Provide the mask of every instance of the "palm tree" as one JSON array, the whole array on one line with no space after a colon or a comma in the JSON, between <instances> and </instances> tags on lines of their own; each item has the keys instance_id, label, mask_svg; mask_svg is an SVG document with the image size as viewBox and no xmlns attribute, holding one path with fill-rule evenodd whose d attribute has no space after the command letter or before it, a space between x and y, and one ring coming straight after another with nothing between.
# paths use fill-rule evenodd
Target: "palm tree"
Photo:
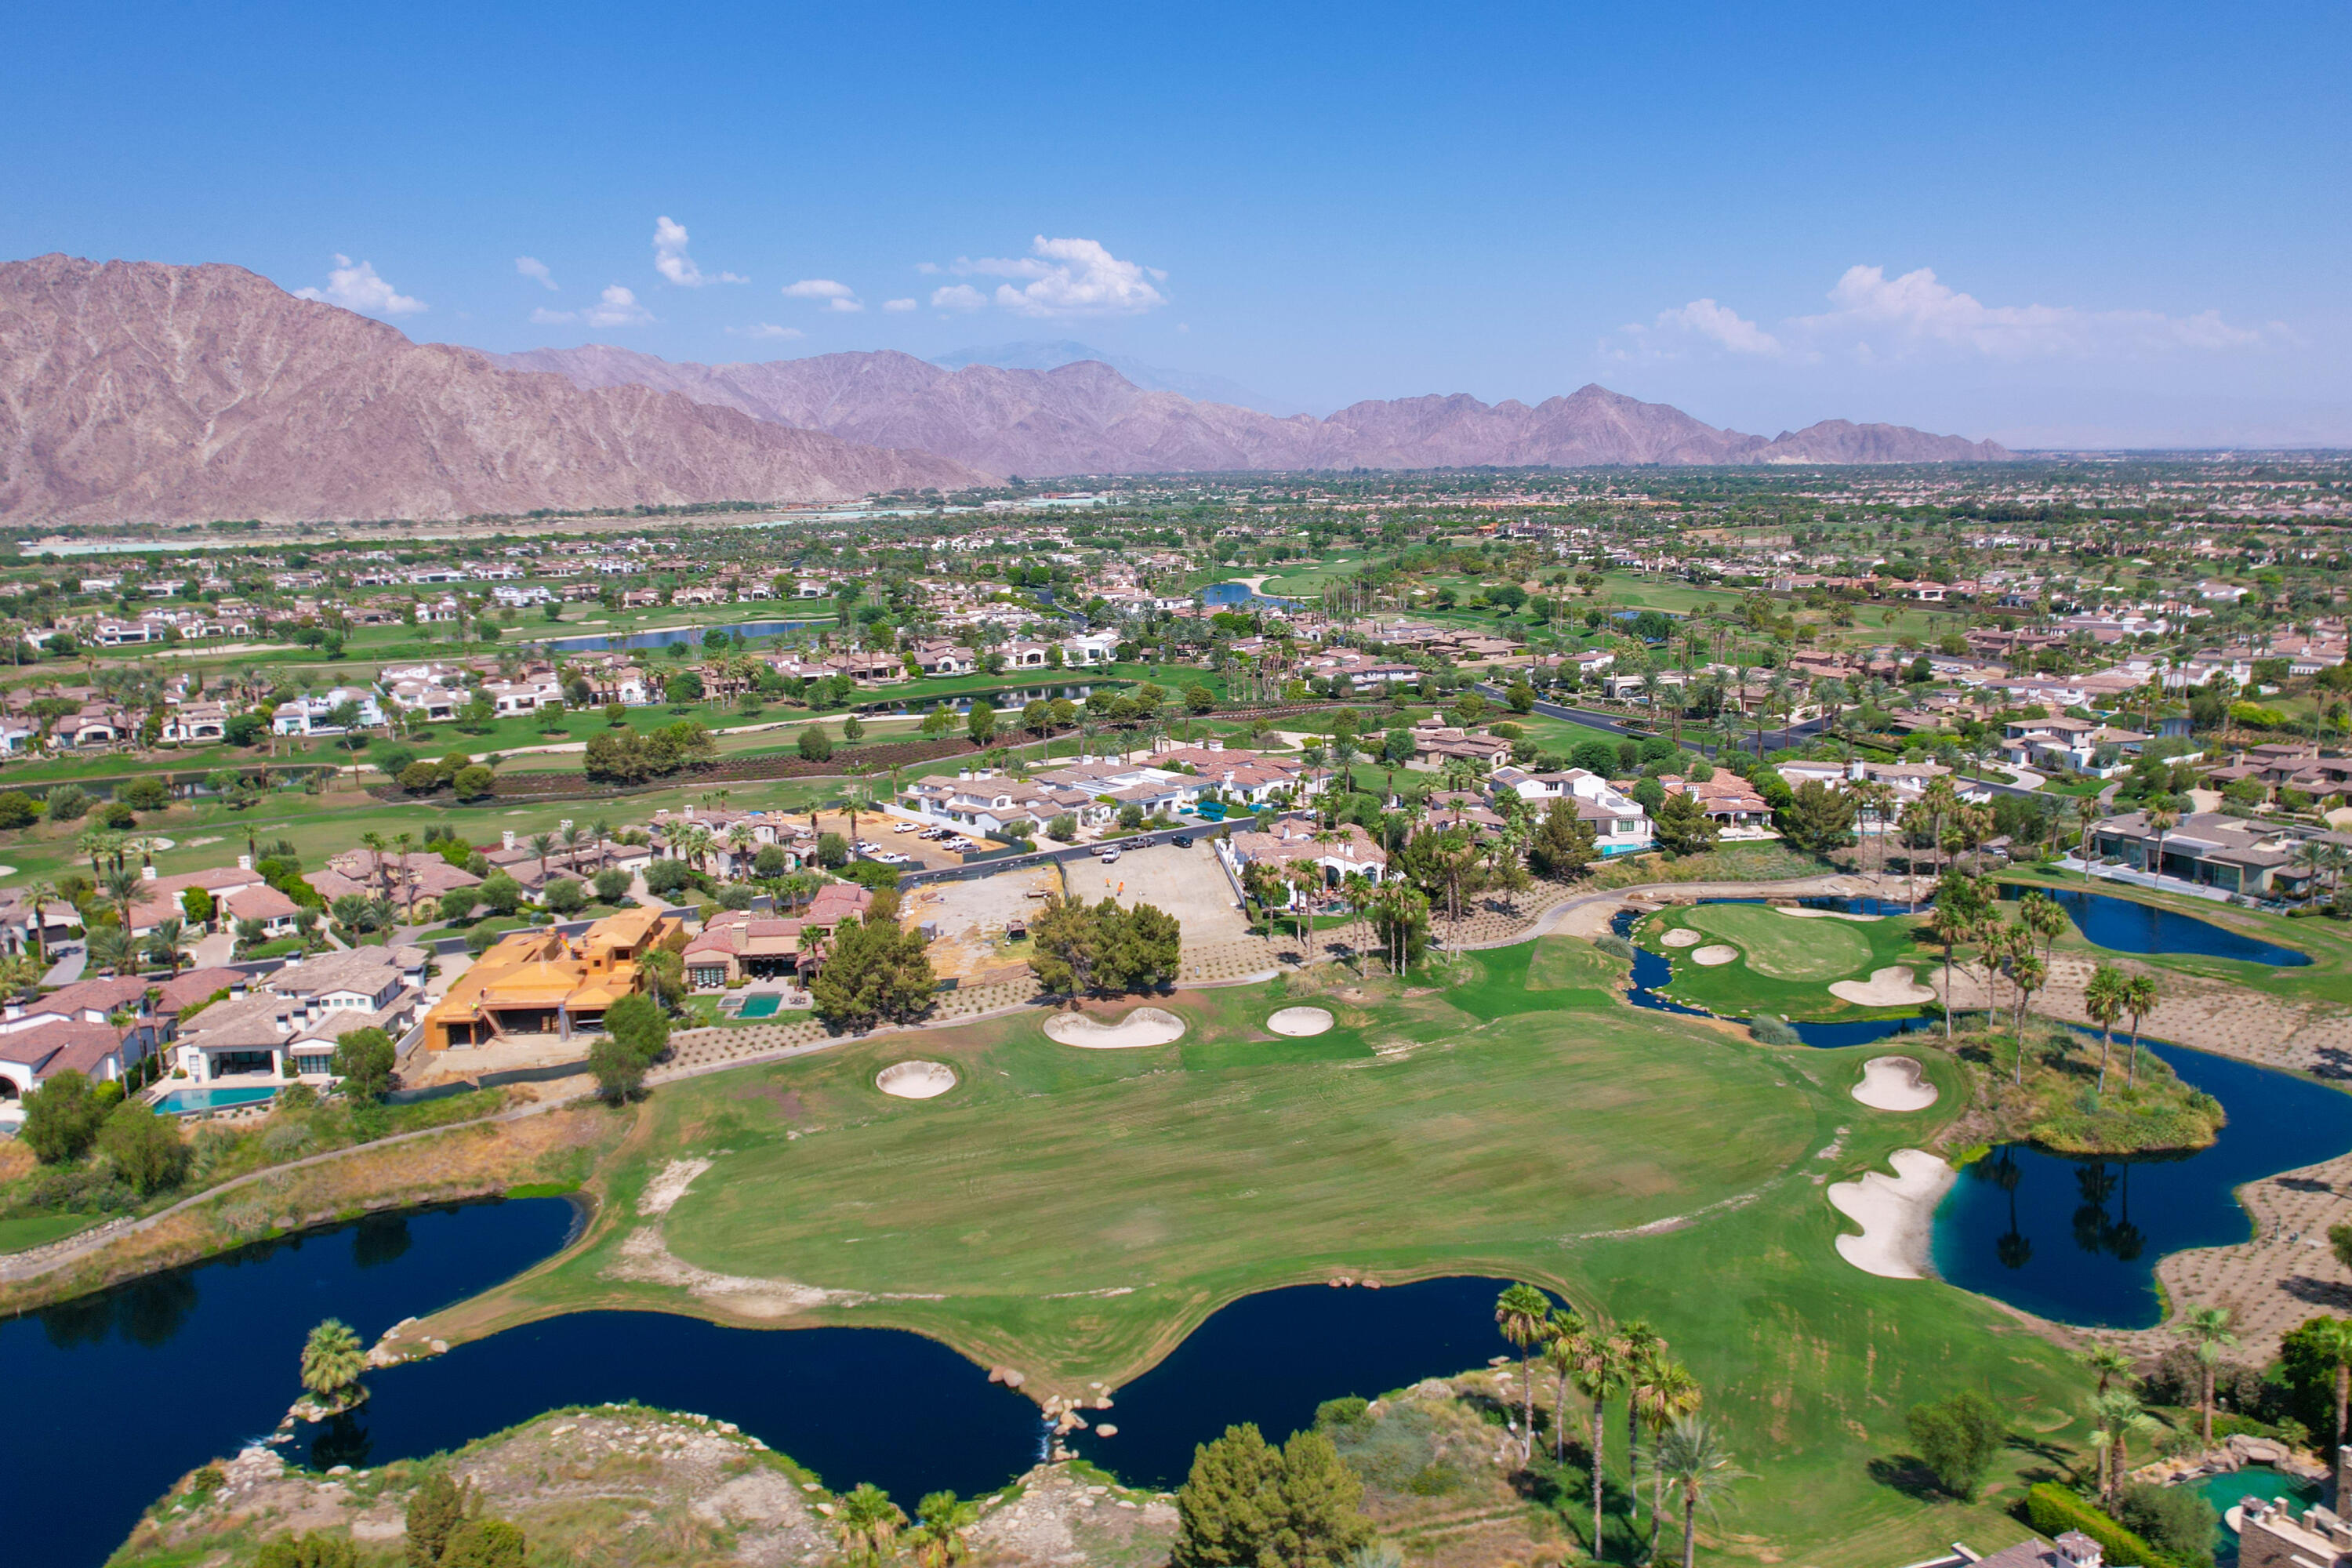
<instances>
[{"instance_id":1,"label":"palm tree","mask_svg":"<svg viewBox=\"0 0 2352 1568\"><path fill-rule=\"evenodd\" d=\"M1522 1436L1522 1466L1531 1456L1533 1434L1534 1385L1531 1362L1551 1331L1552 1303L1542 1290L1521 1281L1507 1288L1497 1299L1494 1314L1499 1332L1521 1352L1525 1405Z\"/></svg>"},{"instance_id":2,"label":"palm tree","mask_svg":"<svg viewBox=\"0 0 2352 1568\"><path fill-rule=\"evenodd\" d=\"M388 842L379 831L368 830L360 835L360 844L371 853L373 877L385 896L389 897L389 882L386 870L385 857L389 847Z\"/></svg>"},{"instance_id":3,"label":"palm tree","mask_svg":"<svg viewBox=\"0 0 2352 1568\"><path fill-rule=\"evenodd\" d=\"M2128 1446L2130 1438L2157 1430L2158 1424L2145 1412L2138 1398L2127 1390L2115 1389L2095 1398L2094 1441L2100 1452L2101 1465L2100 1488L2103 1502L2111 1511L2128 1461Z\"/></svg>"},{"instance_id":4,"label":"palm tree","mask_svg":"<svg viewBox=\"0 0 2352 1568\"><path fill-rule=\"evenodd\" d=\"M2011 958L2010 968L2011 977L2018 991L2018 1013L2013 1030L2016 1047L2015 1083L2022 1085L2022 1066L2027 1051L2024 1020L2030 1015L2030 996L2047 982L2047 970L2040 958L2028 952Z\"/></svg>"},{"instance_id":5,"label":"palm tree","mask_svg":"<svg viewBox=\"0 0 2352 1568\"><path fill-rule=\"evenodd\" d=\"M165 964L171 977L176 978L183 956L182 946L185 932L184 923L179 917L166 917L156 923L149 937L146 950L148 958Z\"/></svg>"},{"instance_id":6,"label":"palm tree","mask_svg":"<svg viewBox=\"0 0 2352 1568\"><path fill-rule=\"evenodd\" d=\"M54 881L44 879L34 881L26 890L25 894L31 914L29 932L33 942L36 953L46 966L46 916L44 912L46 904L64 901L63 894Z\"/></svg>"},{"instance_id":7,"label":"palm tree","mask_svg":"<svg viewBox=\"0 0 2352 1568\"><path fill-rule=\"evenodd\" d=\"M609 841L612 832L612 826L609 819L600 816L589 822L588 830L594 837L599 852L599 868L600 872L609 866Z\"/></svg>"},{"instance_id":8,"label":"palm tree","mask_svg":"<svg viewBox=\"0 0 2352 1568\"><path fill-rule=\"evenodd\" d=\"M2084 1005L2086 1015L2101 1027L2102 1050L2098 1087L2103 1092L2107 1068L2112 1028L2126 1009L2123 995L2125 978L2122 973L2108 965L2101 964L2096 969L2084 992Z\"/></svg>"},{"instance_id":9,"label":"palm tree","mask_svg":"<svg viewBox=\"0 0 2352 1568\"><path fill-rule=\"evenodd\" d=\"M536 857L542 884L546 880L548 858L553 849L556 842L552 835L544 831L530 835L527 843L528 847Z\"/></svg>"},{"instance_id":10,"label":"palm tree","mask_svg":"<svg viewBox=\"0 0 2352 1568\"><path fill-rule=\"evenodd\" d=\"M2129 1374L2133 1365L2130 1358L2110 1345L2095 1344L2077 1353L2075 1360L2097 1377L2096 1394L2105 1394L2113 1377Z\"/></svg>"},{"instance_id":11,"label":"palm tree","mask_svg":"<svg viewBox=\"0 0 2352 1568\"><path fill-rule=\"evenodd\" d=\"M2142 1019L2158 1004L2160 994L2156 981L2151 974L2143 972L2131 974L2123 982L2119 999L2123 1009L2130 1018L2126 1086L2131 1088L2135 1081L2139 1034Z\"/></svg>"},{"instance_id":12,"label":"palm tree","mask_svg":"<svg viewBox=\"0 0 2352 1568\"><path fill-rule=\"evenodd\" d=\"M1577 1338L1576 1369L1572 1379L1580 1392L1591 1402L1591 1501L1594 1519L1591 1552L1596 1559L1601 1555L1603 1512L1603 1461L1606 1403L1623 1388L1625 1375L1614 1337L1590 1327Z\"/></svg>"},{"instance_id":13,"label":"palm tree","mask_svg":"<svg viewBox=\"0 0 2352 1568\"><path fill-rule=\"evenodd\" d=\"M919 1568L950 1568L968 1555L970 1548L964 1533L979 1520L978 1505L960 1500L953 1490L942 1490L925 1495L918 1505L916 1528L908 1533Z\"/></svg>"},{"instance_id":14,"label":"palm tree","mask_svg":"<svg viewBox=\"0 0 2352 1568\"><path fill-rule=\"evenodd\" d=\"M1737 1466L1712 1423L1703 1415L1692 1415L1677 1419L1660 1441L1658 1460L1682 1501L1682 1568L1694 1568L1696 1551L1696 1517L1703 1506L1713 1519L1727 1490L1748 1474Z\"/></svg>"},{"instance_id":15,"label":"palm tree","mask_svg":"<svg viewBox=\"0 0 2352 1568\"><path fill-rule=\"evenodd\" d=\"M330 1318L318 1325L310 1332L300 1356L300 1380L307 1390L323 1399L341 1401L355 1387L365 1366L365 1353L354 1331L339 1320Z\"/></svg>"},{"instance_id":16,"label":"palm tree","mask_svg":"<svg viewBox=\"0 0 2352 1568\"><path fill-rule=\"evenodd\" d=\"M2069 922L2063 910L2055 900L2037 890L2029 890L2020 901L2016 919L2041 942L2045 969L2054 955L2054 942L2066 930Z\"/></svg>"},{"instance_id":17,"label":"palm tree","mask_svg":"<svg viewBox=\"0 0 2352 1568\"><path fill-rule=\"evenodd\" d=\"M139 900L144 883L139 873L127 868L119 868L106 873L100 879L100 886L108 900L114 905L121 919L121 930L127 937L132 931L132 910Z\"/></svg>"},{"instance_id":18,"label":"palm tree","mask_svg":"<svg viewBox=\"0 0 2352 1568\"><path fill-rule=\"evenodd\" d=\"M1577 1365L1579 1353L1578 1340L1586 1329L1581 1318L1571 1309L1555 1307L1550 1313L1548 1332L1543 1342L1543 1354L1549 1368L1557 1374L1555 1414L1555 1463L1564 1463L1570 1379Z\"/></svg>"},{"instance_id":19,"label":"palm tree","mask_svg":"<svg viewBox=\"0 0 2352 1568\"><path fill-rule=\"evenodd\" d=\"M887 1493L871 1483L862 1483L837 1501L832 1523L835 1533L853 1561L870 1564L879 1561L906 1519L903 1510L891 1502Z\"/></svg>"},{"instance_id":20,"label":"palm tree","mask_svg":"<svg viewBox=\"0 0 2352 1568\"><path fill-rule=\"evenodd\" d=\"M1642 1405L1647 1395L1647 1378L1662 1365L1666 1342L1644 1320L1635 1319L1621 1326L1616 1336L1621 1363L1625 1367L1627 1382L1627 1462L1632 1498L1631 1522L1638 1528L1639 1497L1639 1436L1642 1420Z\"/></svg>"},{"instance_id":21,"label":"palm tree","mask_svg":"<svg viewBox=\"0 0 2352 1568\"><path fill-rule=\"evenodd\" d=\"M130 940L119 928L100 927L89 930L85 940L85 954L87 963L117 975L131 965L132 954Z\"/></svg>"},{"instance_id":22,"label":"palm tree","mask_svg":"<svg viewBox=\"0 0 2352 1568\"><path fill-rule=\"evenodd\" d=\"M2179 815L2170 808L2158 806L2148 810L2144 816L2148 831L2154 835L2156 847L2153 864L2147 868L2152 874L2159 878L2163 875L2163 847L2165 837L2179 824Z\"/></svg>"},{"instance_id":23,"label":"palm tree","mask_svg":"<svg viewBox=\"0 0 2352 1568\"><path fill-rule=\"evenodd\" d=\"M2184 1321L2182 1332L2193 1344L2201 1373L2201 1439L2209 1447L2212 1440L2212 1411L2214 1400L2215 1370L2225 1351L2237 1345L2237 1336L2231 1331L2231 1311L2226 1307L2206 1307L2193 1310Z\"/></svg>"},{"instance_id":24,"label":"palm tree","mask_svg":"<svg viewBox=\"0 0 2352 1568\"><path fill-rule=\"evenodd\" d=\"M1943 950L1945 1032L1948 1045L1952 1037L1955 1008L1952 992L1952 974L1957 947L1975 935L1983 912L1983 892L1979 881L1961 873L1940 879L1931 914L1931 931Z\"/></svg>"},{"instance_id":25,"label":"palm tree","mask_svg":"<svg viewBox=\"0 0 2352 1568\"><path fill-rule=\"evenodd\" d=\"M1653 1439L1653 1507L1649 1556L1654 1560L1663 1521L1665 1468L1661 1451L1665 1433L1678 1421L1697 1414L1703 1402L1703 1389L1683 1363L1655 1357L1637 1385L1633 1396L1643 1420L1649 1427Z\"/></svg>"}]
</instances>

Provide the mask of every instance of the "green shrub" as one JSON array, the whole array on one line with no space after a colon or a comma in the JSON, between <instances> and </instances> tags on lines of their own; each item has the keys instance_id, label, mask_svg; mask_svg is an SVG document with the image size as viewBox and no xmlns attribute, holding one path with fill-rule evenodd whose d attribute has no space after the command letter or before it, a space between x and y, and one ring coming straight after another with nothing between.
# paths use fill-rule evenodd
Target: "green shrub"
<instances>
[{"instance_id":1,"label":"green shrub","mask_svg":"<svg viewBox=\"0 0 2352 1568\"><path fill-rule=\"evenodd\" d=\"M1593 939L1592 945L1596 950L1615 958L1630 961L1635 957L1635 949L1629 940L1612 932L1603 934Z\"/></svg>"},{"instance_id":2,"label":"green shrub","mask_svg":"<svg viewBox=\"0 0 2352 1568\"><path fill-rule=\"evenodd\" d=\"M1784 1019L1769 1014L1759 1014L1749 1020L1748 1027L1751 1037L1759 1043L1770 1046L1794 1046L1801 1043L1801 1038L1797 1030Z\"/></svg>"},{"instance_id":3,"label":"green shrub","mask_svg":"<svg viewBox=\"0 0 2352 1568\"><path fill-rule=\"evenodd\" d=\"M2040 1533L2053 1538L2068 1530L2079 1531L2101 1545L2107 1563L2118 1568L2144 1565L2147 1568L2171 1568L2170 1560L2152 1549L2142 1538L2085 1500L2054 1482L2040 1482L2031 1488L2026 1499L2028 1522Z\"/></svg>"},{"instance_id":4,"label":"green shrub","mask_svg":"<svg viewBox=\"0 0 2352 1568\"><path fill-rule=\"evenodd\" d=\"M2192 1568L2210 1568L2210 1543L2215 1537L2220 1520L2211 1503L2189 1487L2165 1487L2138 1483L2125 1488L2117 1509L2123 1524L2164 1554Z\"/></svg>"}]
</instances>

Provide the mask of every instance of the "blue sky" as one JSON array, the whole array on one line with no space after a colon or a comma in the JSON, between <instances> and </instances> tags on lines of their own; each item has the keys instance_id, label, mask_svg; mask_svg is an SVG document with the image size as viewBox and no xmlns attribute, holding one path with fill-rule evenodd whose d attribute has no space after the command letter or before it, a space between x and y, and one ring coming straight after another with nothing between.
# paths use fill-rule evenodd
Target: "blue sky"
<instances>
[{"instance_id":1,"label":"blue sky","mask_svg":"<svg viewBox=\"0 0 2352 1568\"><path fill-rule=\"evenodd\" d=\"M16 7L0 70L0 252L236 263L391 320L413 336L503 349L600 341L701 361L1073 337L1139 360L1225 375L1301 409L1429 392L1534 400L1594 381L1765 434L1829 416L1886 419L2038 445L2352 441L2346 71L2352 13L2345 5L1931 6L271 6Z\"/></svg>"}]
</instances>

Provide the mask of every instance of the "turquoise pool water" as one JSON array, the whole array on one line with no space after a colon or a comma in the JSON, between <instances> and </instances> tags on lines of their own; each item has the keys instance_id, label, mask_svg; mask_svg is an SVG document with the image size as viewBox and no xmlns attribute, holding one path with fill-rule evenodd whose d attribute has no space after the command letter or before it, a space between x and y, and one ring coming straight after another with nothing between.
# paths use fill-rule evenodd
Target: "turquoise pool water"
<instances>
[{"instance_id":1,"label":"turquoise pool water","mask_svg":"<svg viewBox=\"0 0 2352 1568\"><path fill-rule=\"evenodd\" d=\"M772 994L751 996L745 1001L738 1016L745 1018L760 1018L771 1016L780 1010L782 997Z\"/></svg>"},{"instance_id":2,"label":"turquoise pool water","mask_svg":"<svg viewBox=\"0 0 2352 1568\"><path fill-rule=\"evenodd\" d=\"M2284 1497L2299 1505L2317 1500L2318 1489L2315 1484L2289 1477L2265 1466L2249 1466L2236 1472L2210 1476L2196 1483L2196 1489L2224 1521L2230 1509L2249 1497L2269 1499ZM2213 1552L2216 1568L2232 1568L2238 1559L2238 1538L2225 1522L2217 1522Z\"/></svg>"},{"instance_id":3,"label":"turquoise pool water","mask_svg":"<svg viewBox=\"0 0 2352 1568\"><path fill-rule=\"evenodd\" d=\"M187 1089L171 1090L155 1102L154 1109L161 1114L184 1114L218 1110L269 1100L279 1091L273 1086L244 1086L221 1089Z\"/></svg>"}]
</instances>

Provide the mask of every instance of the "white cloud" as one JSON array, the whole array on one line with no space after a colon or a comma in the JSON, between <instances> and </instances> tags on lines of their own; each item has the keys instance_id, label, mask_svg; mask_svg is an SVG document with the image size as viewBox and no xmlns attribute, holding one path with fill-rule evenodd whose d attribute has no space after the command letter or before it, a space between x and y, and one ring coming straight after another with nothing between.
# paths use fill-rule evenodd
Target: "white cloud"
<instances>
[{"instance_id":1,"label":"white cloud","mask_svg":"<svg viewBox=\"0 0 2352 1568\"><path fill-rule=\"evenodd\" d=\"M1711 339L1733 353L1772 356L1782 353L1777 338L1711 299L1699 299L1676 310L1663 312L1656 322L1660 329L1677 328Z\"/></svg>"},{"instance_id":2,"label":"white cloud","mask_svg":"<svg viewBox=\"0 0 2352 1568\"><path fill-rule=\"evenodd\" d=\"M891 312L911 311L919 308L919 300L912 298L903 298L886 300L882 307L884 310Z\"/></svg>"},{"instance_id":3,"label":"white cloud","mask_svg":"<svg viewBox=\"0 0 2352 1568\"><path fill-rule=\"evenodd\" d=\"M724 329L728 333L760 340L793 340L803 338L806 334L800 329L764 322L760 322L748 327L740 328L730 326Z\"/></svg>"},{"instance_id":4,"label":"white cloud","mask_svg":"<svg viewBox=\"0 0 2352 1568\"><path fill-rule=\"evenodd\" d=\"M1932 269L1923 268L1890 279L1881 267L1858 265L1848 268L1830 293L1831 311L1790 322L1791 328L1829 342L1851 342L1877 357L1906 357L1936 350L2000 360L2059 357L2123 357L2182 349L2210 351L2254 346L2263 341L2261 331L2231 326L2213 310L2183 318L2148 310L2086 310L2069 306L1990 306L1939 281Z\"/></svg>"},{"instance_id":5,"label":"white cloud","mask_svg":"<svg viewBox=\"0 0 2352 1568\"><path fill-rule=\"evenodd\" d=\"M831 300L855 297L855 290L835 280L822 279L809 279L785 285L781 291L790 298Z\"/></svg>"},{"instance_id":6,"label":"white cloud","mask_svg":"<svg viewBox=\"0 0 2352 1568\"><path fill-rule=\"evenodd\" d=\"M958 284L936 289L930 296L930 303L939 309L976 310L985 307L989 298L979 289L969 285Z\"/></svg>"},{"instance_id":7,"label":"white cloud","mask_svg":"<svg viewBox=\"0 0 2352 1568\"><path fill-rule=\"evenodd\" d=\"M338 254L326 288L307 287L294 291L299 299L333 303L363 314L394 316L423 312L428 308L423 300L399 294L389 282L378 276L368 260L354 264L349 257Z\"/></svg>"},{"instance_id":8,"label":"white cloud","mask_svg":"<svg viewBox=\"0 0 2352 1568\"><path fill-rule=\"evenodd\" d=\"M2184 317L2147 310L2097 310L2039 304L1992 306L1943 283L1926 267L1890 279L1882 267L1856 265L1847 269L1828 295L1829 311L1788 319L1770 331L1708 297L1661 312L1651 325L1629 324L1601 344L1603 355L1620 360L1679 358L1697 348L1815 363L1835 354L1862 363L1928 359L1969 359L2012 362L2057 358L2125 360L2183 351L2216 353L2292 340L2276 322L2263 330L2234 326L2212 310Z\"/></svg>"},{"instance_id":9,"label":"white cloud","mask_svg":"<svg viewBox=\"0 0 2352 1568\"><path fill-rule=\"evenodd\" d=\"M603 328L646 325L656 319L638 300L631 289L614 283L604 289L596 304L579 311L556 311L542 308L534 310L530 318L532 322L544 325L576 322L593 327Z\"/></svg>"},{"instance_id":10,"label":"white cloud","mask_svg":"<svg viewBox=\"0 0 2352 1568\"><path fill-rule=\"evenodd\" d=\"M550 290L557 290L558 285L552 280L550 268L542 262L531 257L518 257L515 261L515 267L519 275L534 279Z\"/></svg>"},{"instance_id":11,"label":"white cloud","mask_svg":"<svg viewBox=\"0 0 2352 1568\"><path fill-rule=\"evenodd\" d=\"M707 283L745 283L749 279L730 272L705 275L687 253L688 232L668 216L657 216L654 242L656 271L672 283L683 287L699 287Z\"/></svg>"},{"instance_id":12,"label":"white cloud","mask_svg":"<svg viewBox=\"0 0 2352 1568\"><path fill-rule=\"evenodd\" d=\"M1002 283L995 291L994 303L1014 313L1037 318L1138 314L1163 306L1168 300L1153 284L1166 281L1166 271L1116 258L1097 241L1082 238L1053 238L1034 237L1031 256L1018 258L960 258L951 268L955 273L1025 279L1022 284Z\"/></svg>"}]
</instances>

